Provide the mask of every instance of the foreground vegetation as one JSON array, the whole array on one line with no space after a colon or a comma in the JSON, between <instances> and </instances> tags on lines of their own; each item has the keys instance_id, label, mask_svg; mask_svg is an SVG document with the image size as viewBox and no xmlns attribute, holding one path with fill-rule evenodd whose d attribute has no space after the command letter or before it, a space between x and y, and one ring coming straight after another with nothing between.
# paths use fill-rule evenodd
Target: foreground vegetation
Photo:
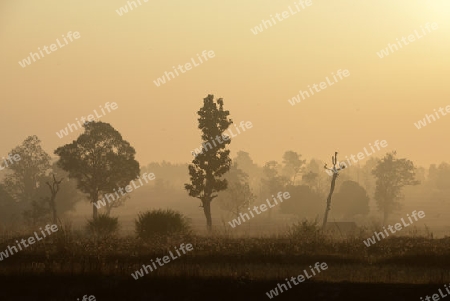
<instances>
[{"instance_id":1,"label":"foreground vegetation","mask_svg":"<svg viewBox=\"0 0 450 301\"><path fill-rule=\"evenodd\" d=\"M196 277L208 279L216 277L247 281L261 281L278 280L297 275L304 269L318 261L327 263L329 267L326 273L322 273L313 280L332 282L341 281L373 283L441 283L450 282L450 238L434 239L423 237L389 237L368 248L361 241L367 237L353 237L337 240L318 232L314 235L251 238L235 238L228 236L179 236L163 241L146 241L131 237L123 238L114 237L102 240L95 238L88 238L70 231L62 231L54 237L50 237L39 244L35 244L9 258L4 259L0 266L0 275L6 276L31 274L64 275L109 275L130 277L130 273L145 264L149 264L151 259L168 255L168 251L181 243L191 243L195 250L148 275L144 278L177 277ZM1 242L2 251L16 238Z\"/></svg>"},{"instance_id":2,"label":"foreground vegetation","mask_svg":"<svg viewBox=\"0 0 450 301\"><path fill-rule=\"evenodd\" d=\"M265 293L287 278L298 275L316 262L326 262L329 268L296 288L282 294L276 300L298 300L304 298L311 300L350 300L347 298L370 300L399 300L398 298L417 298L436 291L444 283L450 283L450 238L433 239L431 235L418 236L416 232L410 232L410 236L386 238L367 248L362 241L368 237L370 231L361 229L357 235L341 239L323 233L312 223L303 222L296 225L287 234L270 237L237 237L221 234L202 236L189 233L182 235L171 235L166 239L153 239L134 237L102 236L74 231L62 226L57 233L3 260L0 264L0 279L6 288L0 291L0 299L12 300L73 300L87 293L95 295L98 300L216 300L265 300ZM130 274L158 257L162 257L182 243L191 243L195 249L137 280ZM0 250L4 250L16 240L28 235L23 234L0 238ZM12 289L27 282L27 290Z\"/></svg>"}]
</instances>

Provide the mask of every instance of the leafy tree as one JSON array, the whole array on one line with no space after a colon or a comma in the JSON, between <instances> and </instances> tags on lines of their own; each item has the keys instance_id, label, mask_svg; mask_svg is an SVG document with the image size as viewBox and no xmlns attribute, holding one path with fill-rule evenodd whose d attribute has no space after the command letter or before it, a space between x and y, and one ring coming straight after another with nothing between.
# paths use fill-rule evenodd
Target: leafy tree
<instances>
[{"instance_id":1,"label":"leafy tree","mask_svg":"<svg viewBox=\"0 0 450 301\"><path fill-rule=\"evenodd\" d=\"M0 184L0 225L7 224L13 227L16 226L20 226L24 223L23 219L24 215L26 219L25 222L27 222L30 220L25 216L25 212L31 208L32 208L32 202L19 202L12 197L9 193L7 188L4 184Z\"/></svg>"},{"instance_id":2,"label":"leafy tree","mask_svg":"<svg viewBox=\"0 0 450 301\"><path fill-rule=\"evenodd\" d=\"M378 163L380 159L372 157L368 159L365 162L364 166L361 167L361 182L363 185L365 189L370 196L374 195L375 192L376 180L372 172Z\"/></svg>"},{"instance_id":3,"label":"leafy tree","mask_svg":"<svg viewBox=\"0 0 450 301\"><path fill-rule=\"evenodd\" d=\"M6 221L10 222L13 219L15 219L15 216L20 216L21 212L17 210L16 202L14 200L9 194L3 184L0 184L0 221L4 222Z\"/></svg>"},{"instance_id":4,"label":"leafy tree","mask_svg":"<svg viewBox=\"0 0 450 301\"><path fill-rule=\"evenodd\" d=\"M288 180L286 177L279 175L279 171L281 167L276 161L269 161L263 166L262 170L261 185L263 186L263 190L266 194L268 193L272 194L277 192L281 190L287 184Z\"/></svg>"},{"instance_id":5,"label":"leafy tree","mask_svg":"<svg viewBox=\"0 0 450 301\"><path fill-rule=\"evenodd\" d=\"M288 181L288 179L282 176L280 176L278 170L282 167L275 161L269 161L263 166L262 171L261 184L261 188L260 201L263 202L267 198L271 199L271 195L276 195L278 192L283 190L285 186ZM269 220L271 218L272 208L268 208L269 213L268 216Z\"/></svg>"},{"instance_id":6,"label":"leafy tree","mask_svg":"<svg viewBox=\"0 0 450 301\"><path fill-rule=\"evenodd\" d=\"M233 160L237 165L238 163L239 168L244 171L248 174L256 173L258 172L258 168L257 164L255 164L251 158L249 153L244 151L238 151L235 158Z\"/></svg>"},{"instance_id":7,"label":"leafy tree","mask_svg":"<svg viewBox=\"0 0 450 301\"><path fill-rule=\"evenodd\" d=\"M383 212L384 217L383 220L383 224L386 224L389 214L400 208L399 200L403 199L402 188L407 185L417 185L420 183L415 178L415 169L412 161L405 159L396 159L396 151L386 154L378 163L372 172L376 179L375 198L379 210Z\"/></svg>"},{"instance_id":8,"label":"leafy tree","mask_svg":"<svg viewBox=\"0 0 450 301\"><path fill-rule=\"evenodd\" d=\"M242 210L248 208L255 198L254 194L252 192L248 183L248 175L240 169L238 167L236 161L232 166L229 171L225 177L228 183L228 187L218 198L221 208L229 212L238 217Z\"/></svg>"},{"instance_id":9,"label":"leafy tree","mask_svg":"<svg viewBox=\"0 0 450 301\"><path fill-rule=\"evenodd\" d=\"M248 181L250 188L253 192L260 192L260 181L262 172L262 168L255 163L253 161L248 152L242 151L238 151L235 158L232 160L239 166L239 170L240 169L248 175Z\"/></svg>"},{"instance_id":10,"label":"leafy tree","mask_svg":"<svg viewBox=\"0 0 450 301\"><path fill-rule=\"evenodd\" d=\"M286 151L283 156L283 175L284 175L291 180L291 184L295 186L295 180L297 175L303 171L303 165L305 164L306 160L300 160L301 155L293 151Z\"/></svg>"},{"instance_id":11,"label":"leafy tree","mask_svg":"<svg viewBox=\"0 0 450 301\"><path fill-rule=\"evenodd\" d=\"M228 119L229 111L224 111L222 98L217 99L217 105L214 101L214 95L208 95L204 100L204 105L197 113L200 117L198 120L199 124L198 128L202 131L203 148L201 153L194 158L189 166L190 184L185 184L185 188L188 192L190 196L200 199L206 219L208 232L212 230L211 203L217 196L217 192L227 189L227 179L221 179L224 174L230 169L231 163L229 156L230 151L225 149L231 141L230 137L221 135L232 124L232 120ZM215 147L211 147L207 150L208 143L217 145ZM218 143L212 143L216 140Z\"/></svg>"},{"instance_id":12,"label":"leafy tree","mask_svg":"<svg viewBox=\"0 0 450 301\"><path fill-rule=\"evenodd\" d=\"M55 154L59 156L58 166L69 173L69 177L77 179L77 188L89 195L89 200L93 203L97 202L100 195L107 193L113 193L118 186L121 190L133 180L138 178L139 174L139 164L135 159L135 150L127 141L123 140L121 134L108 123L100 122L90 122L83 125L85 132L78 137L73 143L65 145L56 149ZM98 215L96 206L93 206L93 218L97 219Z\"/></svg>"},{"instance_id":13,"label":"leafy tree","mask_svg":"<svg viewBox=\"0 0 450 301\"><path fill-rule=\"evenodd\" d=\"M440 190L446 190L450 189L450 164L446 163L447 162L443 162L436 167L436 165L432 164L429 169L429 177L430 181L432 181L434 188L436 188Z\"/></svg>"},{"instance_id":14,"label":"leafy tree","mask_svg":"<svg viewBox=\"0 0 450 301\"><path fill-rule=\"evenodd\" d=\"M302 180L304 183L312 188L316 188L316 183L319 176L319 174L312 171L309 171L309 173L307 173L302 176Z\"/></svg>"},{"instance_id":15,"label":"leafy tree","mask_svg":"<svg viewBox=\"0 0 450 301\"><path fill-rule=\"evenodd\" d=\"M443 162L438 165L434 164L430 164L428 171L428 176L426 180L422 179L424 185L422 185L422 193L426 193L426 196L422 197L422 199L427 198L430 203L437 203L441 205L450 201L450 194L449 196L450 185L447 184L450 183L450 166L447 162ZM407 195L410 193L415 196L419 196L418 195L417 191L406 191ZM416 173L416 177L420 179L421 174L417 177Z\"/></svg>"},{"instance_id":16,"label":"leafy tree","mask_svg":"<svg viewBox=\"0 0 450 301\"><path fill-rule=\"evenodd\" d=\"M20 202L22 201L27 204L31 204L31 200L36 199L36 191L38 187L38 182L45 176L46 172L50 170L50 156L42 149L39 138L34 135L25 139L22 144L14 148L11 152L12 157L16 154L20 156L20 160L9 165L7 168L11 172L5 176L4 183L6 188L11 196Z\"/></svg>"},{"instance_id":17,"label":"leafy tree","mask_svg":"<svg viewBox=\"0 0 450 301\"><path fill-rule=\"evenodd\" d=\"M334 199L334 210L336 213L343 214L345 219L348 219L352 217L357 214L365 214L369 213L369 198L364 188L360 186L357 182L353 181L344 181L338 190L340 191L336 193Z\"/></svg>"},{"instance_id":18,"label":"leafy tree","mask_svg":"<svg viewBox=\"0 0 450 301\"><path fill-rule=\"evenodd\" d=\"M319 194L323 197L325 197L327 192L329 177L327 173L323 171L323 163L316 159L312 159L305 165L304 172L302 176L302 182L310 187Z\"/></svg>"}]
</instances>

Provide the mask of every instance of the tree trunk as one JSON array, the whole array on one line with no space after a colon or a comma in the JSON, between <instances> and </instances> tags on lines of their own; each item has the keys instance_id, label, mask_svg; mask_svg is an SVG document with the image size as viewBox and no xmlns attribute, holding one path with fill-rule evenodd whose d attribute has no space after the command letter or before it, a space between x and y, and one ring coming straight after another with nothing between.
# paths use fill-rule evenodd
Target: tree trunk
<instances>
[{"instance_id":1,"label":"tree trunk","mask_svg":"<svg viewBox=\"0 0 450 301\"><path fill-rule=\"evenodd\" d=\"M211 200L207 199L206 200L202 200L203 207L205 216L206 218L207 224L207 228L208 232L211 232L212 230L212 226L211 209Z\"/></svg>"},{"instance_id":2,"label":"tree trunk","mask_svg":"<svg viewBox=\"0 0 450 301\"><path fill-rule=\"evenodd\" d=\"M387 206L386 206L383 213L383 226L386 226L388 218L389 213L388 210Z\"/></svg>"},{"instance_id":3,"label":"tree trunk","mask_svg":"<svg viewBox=\"0 0 450 301\"><path fill-rule=\"evenodd\" d=\"M96 206L93 204L96 203L98 200L98 195L97 193L93 193L92 195L91 193L91 200L93 208L93 218L95 221L98 217L98 210Z\"/></svg>"},{"instance_id":4,"label":"tree trunk","mask_svg":"<svg viewBox=\"0 0 450 301\"><path fill-rule=\"evenodd\" d=\"M106 209L106 214L109 218L110 214L111 210L112 210L112 205L108 204L107 203L105 207Z\"/></svg>"},{"instance_id":5,"label":"tree trunk","mask_svg":"<svg viewBox=\"0 0 450 301\"><path fill-rule=\"evenodd\" d=\"M56 201L55 203L57 193L59 192L61 181L62 183L63 178L62 177L59 181L55 179L57 178L55 176L53 173L53 183L51 184L48 182L46 182L46 183L50 190L51 194L51 196L49 200L49 204L52 211L53 221L54 224L57 224L57 220Z\"/></svg>"},{"instance_id":6,"label":"tree trunk","mask_svg":"<svg viewBox=\"0 0 450 301\"><path fill-rule=\"evenodd\" d=\"M337 173L334 173L332 178L330 190L327 200L327 204L324 216L323 225L322 227L324 231L327 223L328 213L330 211L331 205L331 201L332 195L334 191L336 179L338 175Z\"/></svg>"},{"instance_id":7,"label":"tree trunk","mask_svg":"<svg viewBox=\"0 0 450 301\"><path fill-rule=\"evenodd\" d=\"M57 224L57 214L55 200L56 195L52 195L50 202L50 205L52 209L53 220L53 224Z\"/></svg>"}]
</instances>

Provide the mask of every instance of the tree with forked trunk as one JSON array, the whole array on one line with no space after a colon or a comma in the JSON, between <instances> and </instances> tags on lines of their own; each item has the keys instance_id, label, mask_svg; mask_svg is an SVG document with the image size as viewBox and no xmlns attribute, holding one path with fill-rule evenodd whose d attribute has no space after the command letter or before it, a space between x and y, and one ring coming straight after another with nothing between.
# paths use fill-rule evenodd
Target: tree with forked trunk
<instances>
[{"instance_id":1,"label":"tree with forked trunk","mask_svg":"<svg viewBox=\"0 0 450 301\"><path fill-rule=\"evenodd\" d=\"M53 181L51 184L47 181L46 183L49 188L51 195L49 199L49 204L52 211L52 215L53 223L56 224L57 222L57 215L56 204L55 199L56 201L56 196L60 189L60 185L64 178L62 178L58 181L53 173Z\"/></svg>"}]
</instances>

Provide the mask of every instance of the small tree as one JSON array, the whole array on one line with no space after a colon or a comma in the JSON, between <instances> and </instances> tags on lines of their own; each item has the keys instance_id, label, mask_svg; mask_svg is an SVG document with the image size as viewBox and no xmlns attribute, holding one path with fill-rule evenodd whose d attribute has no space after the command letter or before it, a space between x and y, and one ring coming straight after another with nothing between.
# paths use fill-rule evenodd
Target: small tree
<instances>
[{"instance_id":1,"label":"small tree","mask_svg":"<svg viewBox=\"0 0 450 301\"><path fill-rule=\"evenodd\" d=\"M114 202L105 202L105 210L106 210L105 214L108 216L110 216L112 209L117 208L124 205L126 200L130 199L130 195L128 194L124 194L126 195L121 196L113 201Z\"/></svg>"},{"instance_id":2,"label":"small tree","mask_svg":"<svg viewBox=\"0 0 450 301\"><path fill-rule=\"evenodd\" d=\"M219 98L215 104L213 95L208 95L204 100L204 106L197 112L200 117L198 120L199 124L199 128L202 132L202 137L203 145L202 152L194 158L188 168L190 176L190 184L185 184L185 188L188 192L190 196L200 199L206 219L208 232L212 230L211 203L218 195L217 192L221 191L227 188L227 183L226 179L221 179L224 174L230 169L231 163L229 156L230 151L225 149L231 140L229 136L223 136L223 132L232 124L232 120L228 119L229 111L223 111L223 98ZM206 146L213 144L216 145L208 150Z\"/></svg>"},{"instance_id":3,"label":"small tree","mask_svg":"<svg viewBox=\"0 0 450 301\"><path fill-rule=\"evenodd\" d=\"M301 156L301 155L293 151L286 151L283 156L283 163L284 165L283 170L283 174L287 176L291 181L291 185L295 185L295 181L298 174L299 175L303 170L303 165L305 164L306 160L300 160Z\"/></svg>"},{"instance_id":4,"label":"small tree","mask_svg":"<svg viewBox=\"0 0 450 301\"><path fill-rule=\"evenodd\" d=\"M5 186L10 195L18 201L29 203L34 199L36 199L37 184L41 178L45 176L46 172L51 169L50 161L50 157L42 148L40 144L41 142L38 137L34 135L25 139L22 144L16 147L11 151L11 155L20 155L20 160L11 164L7 168L11 173L7 174L4 180Z\"/></svg>"},{"instance_id":5,"label":"small tree","mask_svg":"<svg viewBox=\"0 0 450 301\"><path fill-rule=\"evenodd\" d=\"M319 175L319 174L312 171L308 171L310 172L305 174L302 177L302 181L308 186L314 189L314 188L317 189L316 186L317 179Z\"/></svg>"},{"instance_id":6,"label":"small tree","mask_svg":"<svg viewBox=\"0 0 450 301\"><path fill-rule=\"evenodd\" d=\"M236 153L236 157L232 160L237 164L238 164L239 168L247 174L248 174L249 178L249 184L253 191L258 191L258 190L260 183L262 168L260 167L255 163L253 161L248 152L243 151L239 151Z\"/></svg>"},{"instance_id":7,"label":"small tree","mask_svg":"<svg viewBox=\"0 0 450 301\"><path fill-rule=\"evenodd\" d=\"M261 202L268 198L271 199L271 195L275 195L276 194L283 189L288 181L287 177L280 176L278 171L282 167L275 161L269 161L263 166L262 171L262 175L260 181L260 193L259 197ZM272 216L272 208L268 208L269 213L267 217L270 220Z\"/></svg>"},{"instance_id":8,"label":"small tree","mask_svg":"<svg viewBox=\"0 0 450 301\"><path fill-rule=\"evenodd\" d=\"M329 190L329 176L327 172L323 172L323 163L316 159L311 159L305 166L305 171L302 176L302 182L310 187L324 197L328 194Z\"/></svg>"},{"instance_id":9,"label":"small tree","mask_svg":"<svg viewBox=\"0 0 450 301\"><path fill-rule=\"evenodd\" d=\"M389 216L394 210L399 209L400 205L399 201L404 197L401 192L403 187L407 185L418 185L420 182L415 179L415 169L412 161L405 159L396 159L396 151L386 154L378 163L372 172L376 179L375 198L379 210L383 212L383 224L385 225Z\"/></svg>"},{"instance_id":10,"label":"small tree","mask_svg":"<svg viewBox=\"0 0 450 301\"><path fill-rule=\"evenodd\" d=\"M235 216L238 217L242 210L248 208L253 201L255 200L255 196L252 192L248 183L248 175L240 169L238 168L237 163L234 163L229 172L226 176L228 183L228 187L218 198L221 208L231 213Z\"/></svg>"}]
</instances>

